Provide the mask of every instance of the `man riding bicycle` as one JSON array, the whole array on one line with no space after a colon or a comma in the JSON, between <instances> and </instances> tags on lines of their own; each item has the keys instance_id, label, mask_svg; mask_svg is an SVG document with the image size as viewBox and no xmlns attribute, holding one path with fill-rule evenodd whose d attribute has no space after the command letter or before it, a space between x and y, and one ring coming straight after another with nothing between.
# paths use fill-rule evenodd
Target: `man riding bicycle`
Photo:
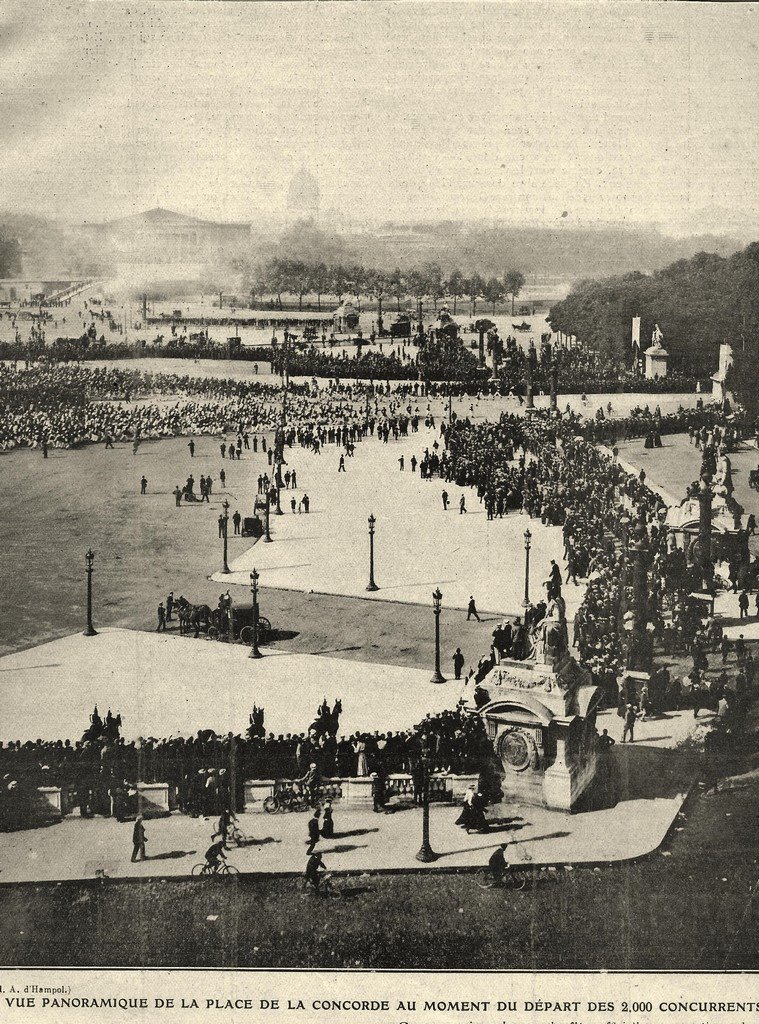
<instances>
[{"instance_id":1,"label":"man riding bicycle","mask_svg":"<svg viewBox=\"0 0 759 1024\"><path fill-rule=\"evenodd\" d=\"M212 835L212 840L219 836L223 839L225 847L227 841L231 836L237 821L235 814L230 808L224 807L219 818L217 829Z\"/></svg>"},{"instance_id":2,"label":"man riding bicycle","mask_svg":"<svg viewBox=\"0 0 759 1024\"><path fill-rule=\"evenodd\" d=\"M226 860L224 852L225 844L224 839L212 844L206 852L205 857L206 863L214 872L218 871L220 864L219 858Z\"/></svg>"},{"instance_id":3,"label":"man riding bicycle","mask_svg":"<svg viewBox=\"0 0 759 1024\"><path fill-rule=\"evenodd\" d=\"M306 886L318 892L323 879L327 878L326 871L327 870L320 853L314 852L308 858L305 874L305 882ZM323 876L320 872L326 872Z\"/></svg>"},{"instance_id":4,"label":"man riding bicycle","mask_svg":"<svg viewBox=\"0 0 759 1024\"><path fill-rule=\"evenodd\" d=\"M510 867L509 863L506 860L504 852L509 843L503 843L490 856L485 872L486 877L492 878L493 884L499 887L503 882L503 880Z\"/></svg>"}]
</instances>

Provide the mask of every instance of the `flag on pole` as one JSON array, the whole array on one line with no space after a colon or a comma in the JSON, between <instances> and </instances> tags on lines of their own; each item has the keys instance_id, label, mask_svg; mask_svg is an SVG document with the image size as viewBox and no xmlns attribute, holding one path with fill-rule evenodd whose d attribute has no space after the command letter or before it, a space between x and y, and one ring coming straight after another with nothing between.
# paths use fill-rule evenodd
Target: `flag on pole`
<instances>
[{"instance_id":1,"label":"flag on pole","mask_svg":"<svg viewBox=\"0 0 759 1024\"><path fill-rule=\"evenodd\" d=\"M640 332L641 318L638 316L632 318L632 348L635 350L640 350Z\"/></svg>"}]
</instances>

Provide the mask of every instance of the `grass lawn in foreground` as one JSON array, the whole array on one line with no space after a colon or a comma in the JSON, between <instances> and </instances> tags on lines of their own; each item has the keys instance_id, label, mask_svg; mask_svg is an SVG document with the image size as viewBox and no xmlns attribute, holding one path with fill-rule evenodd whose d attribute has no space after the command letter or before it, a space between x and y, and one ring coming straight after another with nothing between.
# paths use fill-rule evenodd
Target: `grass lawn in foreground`
<instances>
[{"instance_id":1,"label":"grass lawn in foreground","mask_svg":"<svg viewBox=\"0 0 759 1024\"><path fill-rule=\"evenodd\" d=\"M473 874L361 876L335 880L345 890L343 900L325 900L301 893L299 879L250 877L99 885L23 886L0 888L0 962L9 965L396 968L544 969L549 968L620 969L757 969L757 913L753 895L758 873L756 800L759 786L700 798L680 821L668 844L644 861L613 868L562 871L540 877L533 891L481 890Z\"/></svg>"}]
</instances>

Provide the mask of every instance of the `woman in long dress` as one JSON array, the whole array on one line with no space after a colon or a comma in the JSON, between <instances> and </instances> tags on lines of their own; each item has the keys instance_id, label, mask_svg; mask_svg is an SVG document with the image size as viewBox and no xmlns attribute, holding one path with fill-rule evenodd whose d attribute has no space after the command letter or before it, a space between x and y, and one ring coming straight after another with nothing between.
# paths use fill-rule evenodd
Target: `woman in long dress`
<instances>
[{"instance_id":1,"label":"woman in long dress","mask_svg":"<svg viewBox=\"0 0 759 1024\"><path fill-rule=\"evenodd\" d=\"M358 777L364 777L369 774L366 753L366 744L362 736L357 732L353 744L354 753L357 755L357 764L356 773Z\"/></svg>"}]
</instances>

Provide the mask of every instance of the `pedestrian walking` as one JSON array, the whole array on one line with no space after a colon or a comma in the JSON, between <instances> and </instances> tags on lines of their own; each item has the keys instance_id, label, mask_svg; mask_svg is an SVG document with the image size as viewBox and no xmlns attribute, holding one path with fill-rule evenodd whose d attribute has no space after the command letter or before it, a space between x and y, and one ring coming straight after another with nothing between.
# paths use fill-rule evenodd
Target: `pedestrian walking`
<instances>
[{"instance_id":1,"label":"pedestrian walking","mask_svg":"<svg viewBox=\"0 0 759 1024\"><path fill-rule=\"evenodd\" d=\"M322 813L321 836L326 839L334 838L334 832L333 811L331 801L325 801Z\"/></svg>"},{"instance_id":2,"label":"pedestrian walking","mask_svg":"<svg viewBox=\"0 0 759 1024\"><path fill-rule=\"evenodd\" d=\"M320 812L317 807L308 822L308 832L307 855L313 854L316 846L320 838Z\"/></svg>"},{"instance_id":3,"label":"pedestrian walking","mask_svg":"<svg viewBox=\"0 0 759 1024\"><path fill-rule=\"evenodd\" d=\"M191 439L188 443L188 447L190 452L190 456L194 458L195 449L195 445L194 440Z\"/></svg>"},{"instance_id":4,"label":"pedestrian walking","mask_svg":"<svg viewBox=\"0 0 759 1024\"><path fill-rule=\"evenodd\" d=\"M172 493L174 494L176 507L180 507L181 505L182 492L180 487L177 485Z\"/></svg>"},{"instance_id":5,"label":"pedestrian walking","mask_svg":"<svg viewBox=\"0 0 759 1024\"><path fill-rule=\"evenodd\" d=\"M219 475L219 478L223 489L225 489L226 483L226 474L224 468L221 468Z\"/></svg>"},{"instance_id":6,"label":"pedestrian walking","mask_svg":"<svg viewBox=\"0 0 759 1024\"><path fill-rule=\"evenodd\" d=\"M629 735L629 742L634 742L634 729L637 717L637 708L634 704L627 703L624 718L624 724L622 738L622 743L626 743Z\"/></svg>"},{"instance_id":7,"label":"pedestrian walking","mask_svg":"<svg viewBox=\"0 0 759 1024\"><path fill-rule=\"evenodd\" d=\"M136 862L138 859L145 860L146 856L145 845L147 840L142 815L137 815L133 830L133 850L131 858L131 862Z\"/></svg>"},{"instance_id":8,"label":"pedestrian walking","mask_svg":"<svg viewBox=\"0 0 759 1024\"><path fill-rule=\"evenodd\" d=\"M454 668L455 678L456 680L460 680L462 671L465 663L465 659L460 647L457 647L452 659Z\"/></svg>"},{"instance_id":9,"label":"pedestrian walking","mask_svg":"<svg viewBox=\"0 0 759 1024\"><path fill-rule=\"evenodd\" d=\"M158 620L158 624L156 630L158 632L166 630L166 614L163 602L160 602L157 611Z\"/></svg>"},{"instance_id":10,"label":"pedestrian walking","mask_svg":"<svg viewBox=\"0 0 759 1024\"><path fill-rule=\"evenodd\" d=\"M241 524L242 518L239 510L235 510L235 511L232 517L234 529L234 535L241 535Z\"/></svg>"},{"instance_id":11,"label":"pedestrian walking","mask_svg":"<svg viewBox=\"0 0 759 1024\"><path fill-rule=\"evenodd\" d=\"M460 514L464 514L467 513L466 505L465 500L465 496L461 494L459 508Z\"/></svg>"},{"instance_id":12,"label":"pedestrian walking","mask_svg":"<svg viewBox=\"0 0 759 1024\"><path fill-rule=\"evenodd\" d=\"M172 590L168 595L166 601L166 621L171 621L174 605L174 596Z\"/></svg>"},{"instance_id":13,"label":"pedestrian walking","mask_svg":"<svg viewBox=\"0 0 759 1024\"><path fill-rule=\"evenodd\" d=\"M449 503L449 496L447 491L443 489L442 494L442 498L443 510L446 511L448 507Z\"/></svg>"},{"instance_id":14,"label":"pedestrian walking","mask_svg":"<svg viewBox=\"0 0 759 1024\"><path fill-rule=\"evenodd\" d=\"M474 598L472 595L470 595L467 612L467 622L473 617L479 622L481 621L476 606Z\"/></svg>"}]
</instances>

